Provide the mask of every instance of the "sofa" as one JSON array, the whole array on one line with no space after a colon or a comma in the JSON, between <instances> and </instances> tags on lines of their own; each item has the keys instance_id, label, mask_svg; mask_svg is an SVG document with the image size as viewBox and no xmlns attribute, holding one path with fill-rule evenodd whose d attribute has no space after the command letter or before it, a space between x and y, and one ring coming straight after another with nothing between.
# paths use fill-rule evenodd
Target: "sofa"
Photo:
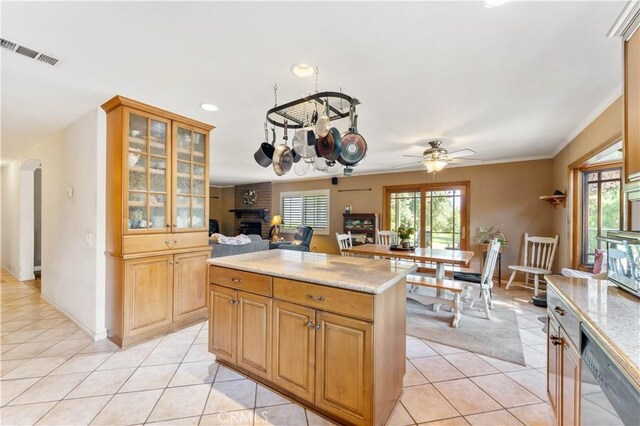
<instances>
[{"instance_id":1,"label":"sofa","mask_svg":"<svg viewBox=\"0 0 640 426\"><path fill-rule=\"evenodd\" d=\"M269 249L269 240L265 240L259 235L246 235L251 239L251 243L242 245L230 245L220 244L209 240L209 244L211 247L211 257L213 258L222 257L253 252L267 250Z\"/></svg>"}]
</instances>

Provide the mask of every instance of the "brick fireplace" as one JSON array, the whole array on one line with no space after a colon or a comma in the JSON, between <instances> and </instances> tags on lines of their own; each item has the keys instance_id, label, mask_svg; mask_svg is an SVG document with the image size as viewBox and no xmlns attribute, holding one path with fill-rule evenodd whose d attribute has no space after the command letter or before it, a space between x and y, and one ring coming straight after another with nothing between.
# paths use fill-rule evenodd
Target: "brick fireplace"
<instances>
[{"instance_id":1,"label":"brick fireplace","mask_svg":"<svg viewBox=\"0 0 640 426\"><path fill-rule=\"evenodd\" d=\"M264 183L260 183L235 186L235 192L234 209L271 209L272 195L272 185L270 181ZM264 221L258 213L243 213L235 216L234 228L237 235L248 227L256 227L260 224L260 235L264 238L268 238L270 228L271 212L269 213ZM247 204L243 201L245 192L252 190L256 193L256 199L255 203L251 205ZM252 230L246 233L254 233ZM241 223L244 224L241 230Z\"/></svg>"}]
</instances>

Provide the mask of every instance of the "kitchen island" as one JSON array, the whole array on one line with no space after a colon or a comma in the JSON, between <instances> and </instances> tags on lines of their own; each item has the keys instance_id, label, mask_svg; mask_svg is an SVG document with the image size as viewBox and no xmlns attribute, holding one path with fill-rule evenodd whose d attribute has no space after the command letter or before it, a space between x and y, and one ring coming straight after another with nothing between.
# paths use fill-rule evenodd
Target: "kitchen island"
<instances>
[{"instance_id":1,"label":"kitchen island","mask_svg":"<svg viewBox=\"0 0 640 426\"><path fill-rule=\"evenodd\" d=\"M397 265L392 261L280 250L271 250L209 260L209 351L216 355L218 361L286 395L314 411L342 424L367 425L384 425L401 395L403 378L405 373L406 283L405 276L416 268Z\"/></svg>"}]
</instances>

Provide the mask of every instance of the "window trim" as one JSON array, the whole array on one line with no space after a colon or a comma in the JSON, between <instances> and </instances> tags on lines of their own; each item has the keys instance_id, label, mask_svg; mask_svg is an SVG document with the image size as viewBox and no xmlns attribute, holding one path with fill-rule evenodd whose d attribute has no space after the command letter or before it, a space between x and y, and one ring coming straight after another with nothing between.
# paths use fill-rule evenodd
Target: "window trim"
<instances>
[{"instance_id":1,"label":"window trim","mask_svg":"<svg viewBox=\"0 0 640 426\"><path fill-rule=\"evenodd\" d=\"M284 215L282 208L283 198L288 197L303 196L310 196L325 195L327 199L327 228L321 228L313 227L314 235L330 235L330 225L331 212L330 199L331 201L330 193L330 189L320 189L318 190L294 191L281 192L279 198L279 208L281 212L280 214ZM297 227L286 227L286 219L284 224L280 228L280 234L291 234L296 233Z\"/></svg>"},{"instance_id":2,"label":"window trim","mask_svg":"<svg viewBox=\"0 0 640 426\"><path fill-rule=\"evenodd\" d=\"M442 190L454 188L462 188L465 196L461 198L461 216L464 211L463 218L460 225L463 229L461 235L460 250L469 250L472 244L470 240L470 206L469 202L470 198L470 181L455 181L453 182L446 182L424 183L400 185L388 186L383 186L382 225L385 230L390 229L390 225L391 219L389 214L391 198L391 193L396 192L421 192L421 221L420 225L421 229L425 229L425 222L426 218L425 211L426 206L425 199L425 192ZM424 239L421 239L421 247L424 247L425 243Z\"/></svg>"}]
</instances>

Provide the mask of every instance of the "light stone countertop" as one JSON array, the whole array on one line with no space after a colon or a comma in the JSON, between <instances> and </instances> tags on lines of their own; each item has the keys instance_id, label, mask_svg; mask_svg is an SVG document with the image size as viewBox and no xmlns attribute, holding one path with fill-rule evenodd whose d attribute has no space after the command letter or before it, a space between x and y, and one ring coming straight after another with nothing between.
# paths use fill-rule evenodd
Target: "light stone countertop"
<instances>
[{"instance_id":1,"label":"light stone countertop","mask_svg":"<svg viewBox=\"0 0 640 426\"><path fill-rule=\"evenodd\" d=\"M407 274L415 271L418 267L387 260L333 255L318 253L281 250L277 249L209 259L208 263L217 266L240 270L345 289L372 294L380 294L404 278Z\"/></svg>"},{"instance_id":2,"label":"light stone countertop","mask_svg":"<svg viewBox=\"0 0 640 426\"><path fill-rule=\"evenodd\" d=\"M640 387L640 299L605 280L574 278L553 275L545 277L548 282L581 320L583 324L594 336L603 347L634 380Z\"/></svg>"}]
</instances>

